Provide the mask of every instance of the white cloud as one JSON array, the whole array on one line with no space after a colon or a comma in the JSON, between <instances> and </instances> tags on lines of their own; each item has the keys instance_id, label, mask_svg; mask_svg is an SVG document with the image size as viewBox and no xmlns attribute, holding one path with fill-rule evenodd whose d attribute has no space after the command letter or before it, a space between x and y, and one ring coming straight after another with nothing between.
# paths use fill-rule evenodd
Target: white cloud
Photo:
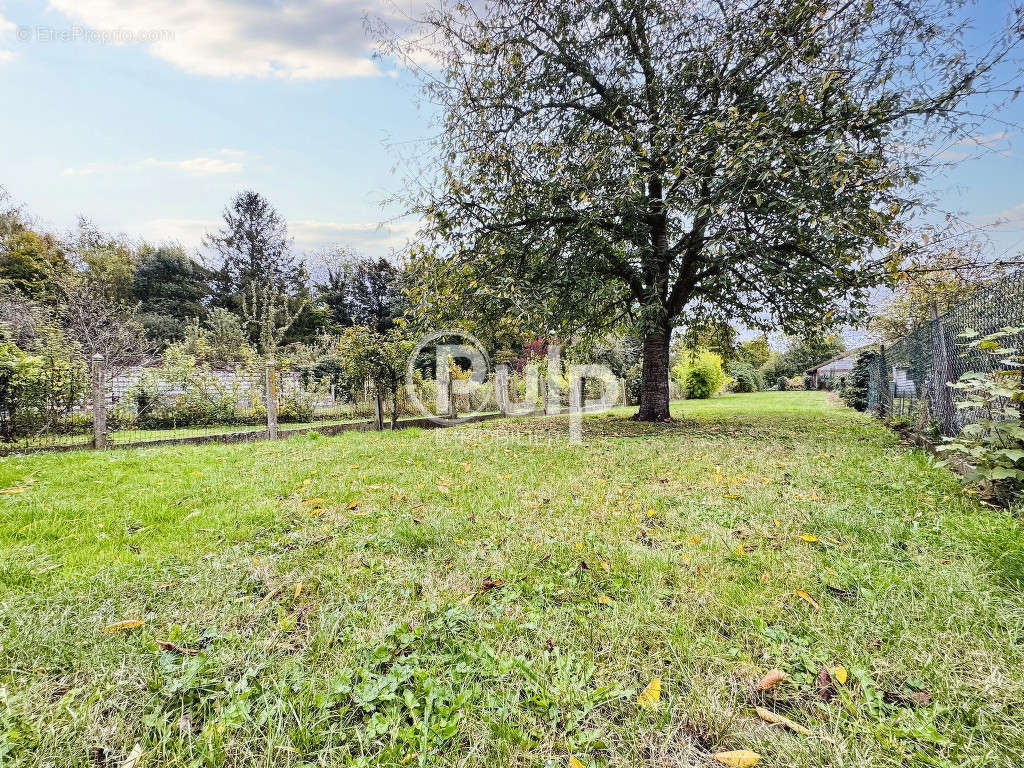
<instances>
[{"instance_id":1,"label":"white cloud","mask_svg":"<svg viewBox=\"0 0 1024 768\"><path fill-rule=\"evenodd\" d=\"M1024 222L1024 202L1014 207L995 214L988 218L997 226L1019 222Z\"/></svg>"},{"instance_id":2,"label":"white cloud","mask_svg":"<svg viewBox=\"0 0 1024 768\"><path fill-rule=\"evenodd\" d=\"M129 163L89 163L85 165L65 168L62 174L70 176L83 176L104 173L114 173L133 172L153 168L162 168L179 171L194 176L205 176L236 173L243 171L242 153L231 150L222 150L214 156L201 156L180 160L163 160L155 158L147 158L141 161Z\"/></svg>"},{"instance_id":3,"label":"white cloud","mask_svg":"<svg viewBox=\"0 0 1024 768\"><path fill-rule=\"evenodd\" d=\"M200 176L240 172L243 168L242 162L235 160L230 160L220 157L196 157L190 159L175 161L160 160L153 158L149 158L143 161L143 165L149 167L161 167L179 170L192 175L200 175Z\"/></svg>"},{"instance_id":4,"label":"white cloud","mask_svg":"<svg viewBox=\"0 0 1024 768\"><path fill-rule=\"evenodd\" d=\"M2 46L10 39L17 26L0 14L0 62L10 61L15 55L14 51L5 49Z\"/></svg>"},{"instance_id":5,"label":"white cloud","mask_svg":"<svg viewBox=\"0 0 1024 768\"><path fill-rule=\"evenodd\" d=\"M422 223L414 220L385 224L370 222L338 222L315 220L292 220L287 223L297 252L310 252L336 245L341 245L353 248L356 252L375 257L388 255L392 249L400 249L407 244ZM176 241L188 248L199 247L203 236L218 229L223 222L219 219L163 218L146 221L140 228L142 236L151 241Z\"/></svg>"},{"instance_id":6,"label":"white cloud","mask_svg":"<svg viewBox=\"0 0 1024 768\"><path fill-rule=\"evenodd\" d=\"M373 44L364 30L364 20L368 17L389 17L390 4L380 0L286 0L250 2L231 0L109 0L50 0L50 5L77 22L104 33L125 29L133 39L147 44L152 54L190 73L224 77L243 76L309 79L370 76L380 74L379 66L372 58Z\"/></svg>"},{"instance_id":7,"label":"white cloud","mask_svg":"<svg viewBox=\"0 0 1024 768\"><path fill-rule=\"evenodd\" d=\"M358 250L386 250L392 248L401 248L409 241L421 225L420 221L407 221L383 224L367 222L334 222L311 220L297 220L289 222L289 228L295 240L295 244L300 247L322 247L327 245L338 244L350 246Z\"/></svg>"}]
</instances>

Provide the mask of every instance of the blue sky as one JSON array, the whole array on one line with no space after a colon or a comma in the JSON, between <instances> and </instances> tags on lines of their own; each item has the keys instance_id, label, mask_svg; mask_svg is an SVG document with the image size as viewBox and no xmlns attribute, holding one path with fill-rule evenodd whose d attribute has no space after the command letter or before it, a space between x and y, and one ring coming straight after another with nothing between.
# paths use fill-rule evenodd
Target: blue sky
<instances>
[{"instance_id":1,"label":"blue sky","mask_svg":"<svg viewBox=\"0 0 1024 768\"><path fill-rule=\"evenodd\" d=\"M392 220L401 209L380 203L402 189L395 142L408 151L430 132L430 114L417 105L415 84L374 60L363 22L364 16L396 12L379 0L0 0L0 185L51 228L64 230L82 213L104 229L157 241L171 237L192 249L217 222L222 207L237 190L250 187L265 193L287 218L300 251L340 244L377 256L403 244L416 222ZM997 148L930 182L945 207L981 224L1002 216L1010 220L993 234L993 253L1024 250L1024 138L998 124L979 130L980 142ZM991 34L1003 19L1009 2L986 0L973 8L979 38ZM1003 116L1024 125L1023 98ZM949 147L953 154L977 154L977 146Z\"/></svg>"}]
</instances>

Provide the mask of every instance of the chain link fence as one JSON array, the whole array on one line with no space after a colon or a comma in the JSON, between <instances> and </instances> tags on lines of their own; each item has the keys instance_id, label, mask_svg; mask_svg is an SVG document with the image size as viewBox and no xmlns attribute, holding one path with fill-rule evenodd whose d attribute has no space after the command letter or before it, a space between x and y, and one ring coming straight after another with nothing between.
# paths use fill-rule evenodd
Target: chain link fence
<instances>
[{"instance_id":1,"label":"chain link fence","mask_svg":"<svg viewBox=\"0 0 1024 768\"><path fill-rule=\"evenodd\" d=\"M1024 328L1024 269L1001 279L997 283L981 289L946 313L917 328L891 345L882 347L871 365L867 396L868 410L882 417L900 421L916 431L934 437L958 435L965 425L976 420L978 415L969 408L958 407L961 396L957 389L947 386L969 371L990 372L993 364L990 358L966 346L962 334L969 330L983 336L1008 327ZM1019 349L1024 348L1024 332L1004 342Z\"/></svg>"}]
</instances>

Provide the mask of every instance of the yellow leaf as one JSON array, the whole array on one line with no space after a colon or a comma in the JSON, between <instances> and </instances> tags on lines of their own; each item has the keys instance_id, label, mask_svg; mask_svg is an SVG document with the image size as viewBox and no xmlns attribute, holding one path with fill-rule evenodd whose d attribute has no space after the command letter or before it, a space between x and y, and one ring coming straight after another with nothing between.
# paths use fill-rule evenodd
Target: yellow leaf
<instances>
[{"instance_id":1,"label":"yellow leaf","mask_svg":"<svg viewBox=\"0 0 1024 768\"><path fill-rule=\"evenodd\" d=\"M743 556L747 554L746 553L743 544L738 544L735 551L737 555Z\"/></svg>"},{"instance_id":2,"label":"yellow leaf","mask_svg":"<svg viewBox=\"0 0 1024 768\"><path fill-rule=\"evenodd\" d=\"M694 535L696 536L692 536L688 539L688 543L695 545L700 543L703 539L699 536Z\"/></svg>"},{"instance_id":3,"label":"yellow leaf","mask_svg":"<svg viewBox=\"0 0 1024 768\"><path fill-rule=\"evenodd\" d=\"M136 743L124 762L122 763L121 768L142 768L143 762L142 763L143 750L140 744Z\"/></svg>"},{"instance_id":4,"label":"yellow leaf","mask_svg":"<svg viewBox=\"0 0 1024 768\"><path fill-rule=\"evenodd\" d=\"M796 595L811 605L816 609L821 608L818 604L811 596L808 592L802 589L795 590Z\"/></svg>"},{"instance_id":5,"label":"yellow leaf","mask_svg":"<svg viewBox=\"0 0 1024 768\"><path fill-rule=\"evenodd\" d=\"M320 506L326 503L326 500L323 498L317 497L319 498L313 498L307 499L302 502L304 505L313 506Z\"/></svg>"},{"instance_id":6,"label":"yellow leaf","mask_svg":"<svg viewBox=\"0 0 1024 768\"><path fill-rule=\"evenodd\" d=\"M728 493L724 495L724 498L729 499L738 499L742 498L742 494L738 493Z\"/></svg>"},{"instance_id":7,"label":"yellow leaf","mask_svg":"<svg viewBox=\"0 0 1024 768\"><path fill-rule=\"evenodd\" d=\"M610 567L609 563L605 560L601 559L600 561L599 559L599 564L602 569L606 571L610 571Z\"/></svg>"},{"instance_id":8,"label":"yellow leaf","mask_svg":"<svg viewBox=\"0 0 1024 768\"><path fill-rule=\"evenodd\" d=\"M16 486L0 490L0 494L9 495L15 494L19 494L26 490L28 486Z\"/></svg>"},{"instance_id":9,"label":"yellow leaf","mask_svg":"<svg viewBox=\"0 0 1024 768\"><path fill-rule=\"evenodd\" d=\"M603 594L597 598L597 602L602 605L610 605L613 601L607 594Z\"/></svg>"},{"instance_id":10,"label":"yellow leaf","mask_svg":"<svg viewBox=\"0 0 1024 768\"><path fill-rule=\"evenodd\" d=\"M584 764L580 761L574 756L570 754L567 764L567 768L585 768Z\"/></svg>"},{"instance_id":11,"label":"yellow leaf","mask_svg":"<svg viewBox=\"0 0 1024 768\"><path fill-rule=\"evenodd\" d=\"M360 503L360 499L354 499L347 504L347 509L352 510L358 507Z\"/></svg>"},{"instance_id":12,"label":"yellow leaf","mask_svg":"<svg viewBox=\"0 0 1024 768\"><path fill-rule=\"evenodd\" d=\"M654 677L638 697L638 704L643 707L648 708L656 708L660 699L661 685L659 677Z\"/></svg>"},{"instance_id":13,"label":"yellow leaf","mask_svg":"<svg viewBox=\"0 0 1024 768\"><path fill-rule=\"evenodd\" d=\"M450 490L448 486L446 485L438 484L437 486L438 490L444 494L450 494Z\"/></svg>"},{"instance_id":14,"label":"yellow leaf","mask_svg":"<svg viewBox=\"0 0 1024 768\"><path fill-rule=\"evenodd\" d=\"M811 731L805 727L783 716L761 707L755 707L756 712L761 719L768 723L780 725L793 731L805 735L811 735Z\"/></svg>"},{"instance_id":15,"label":"yellow leaf","mask_svg":"<svg viewBox=\"0 0 1024 768\"><path fill-rule=\"evenodd\" d=\"M732 750L713 754L712 756L715 761L732 768L751 768L760 762L760 755L749 750Z\"/></svg>"},{"instance_id":16,"label":"yellow leaf","mask_svg":"<svg viewBox=\"0 0 1024 768\"><path fill-rule=\"evenodd\" d=\"M470 472L472 467L471 462L468 461L463 464L464 471L466 472Z\"/></svg>"},{"instance_id":17,"label":"yellow leaf","mask_svg":"<svg viewBox=\"0 0 1024 768\"><path fill-rule=\"evenodd\" d=\"M303 586L303 582L299 581L295 588L293 597L298 598L302 592Z\"/></svg>"},{"instance_id":18,"label":"yellow leaf","mask_svg":"<svg viewBox=\"0 0 1024 768\"><path fill-rule=\"evenodd\" d=\"M818 541L818 537L812 534L806 533L801 533L799 538L806 542L813 543Z\"/></svg>"},{"instance_id":19,"label":"yellow leaf","mask_svg":"<svg viewBox=\"0 0 1024 768\"><path fill-rule=\"evenodd\" d=\"M847 679L848 675L847 671L844 666L840 665L836 665L832 670L832 674L835 679L841 684L845 684Z\"/></svg>"},{"instance_id":20,"label":"yellow leaf","mask_svg":"<svg viewBox=\"0 0 1024 768\"><path fill-rule=\"evenodd\" d=\"M105 627L103 631L108 632L114 632L138 628L144 625L144 620L128 620L116 623Z\"/></svg>"}]
</instances>

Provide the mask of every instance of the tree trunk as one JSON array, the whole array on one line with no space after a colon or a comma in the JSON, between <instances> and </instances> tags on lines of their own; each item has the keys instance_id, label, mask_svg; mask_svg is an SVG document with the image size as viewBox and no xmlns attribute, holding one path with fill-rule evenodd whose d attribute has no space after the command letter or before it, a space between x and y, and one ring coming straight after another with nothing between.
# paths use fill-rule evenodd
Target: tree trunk
<instances>
[{"instance_id":1,"label":"tree trunk","mask_svg":"<svg viewBox=\"0 0 1024 768\"><path fill-rule=\"evenodd\" d=\"M667 326L651 330L644 337L640 408L634 419L641 421L663 421L669 418L669 353L671 329Z\"/></svg>"},{"instance_id":2,"label":"tree trunk","mask_svg":"<svg viewBox=\"0 0 1024 768\"><path fill-rule=\"evenodd\" d=\"M392 391L391 414L390 427L392 431L397 430L398 412L398 385L396 384Z\"/></svg>"}]
</instances>

